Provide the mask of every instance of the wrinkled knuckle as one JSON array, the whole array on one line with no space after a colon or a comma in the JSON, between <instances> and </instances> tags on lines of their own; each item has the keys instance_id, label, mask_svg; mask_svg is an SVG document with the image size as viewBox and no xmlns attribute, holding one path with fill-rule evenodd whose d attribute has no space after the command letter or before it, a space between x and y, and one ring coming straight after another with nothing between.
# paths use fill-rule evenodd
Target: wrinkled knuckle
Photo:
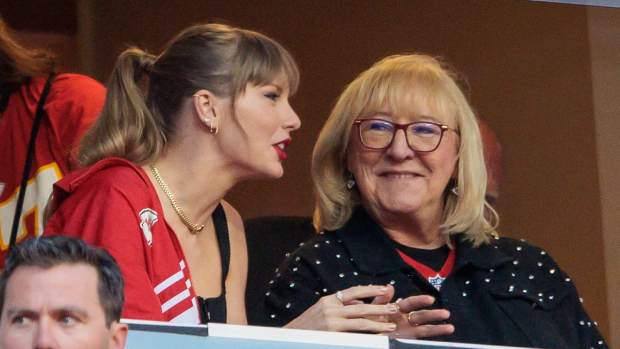
<instances>
[{"instance_id":1,"label":"wrinkled knuckle","mask_svg":"<svg viewBox=\"0 0 620 349\"><path fill-rule=\"evenodd\" d=\"M332 302L329 298L325 297L323 297L317 302L321 310L321 311L325 311L325 309L328 309L332 303Z\"/></svg>"},{"instance_id":2,"label":"wrinkled knuckle","mask_svg":"<svg viewBox=\"0 0 620 349\"><path fill-rule=\"evenodd\" d=\"M414 310L414 307L412 301L408 299L403 299L398 302L401 312L408 312Z\"/></svg>"}]
</instances>

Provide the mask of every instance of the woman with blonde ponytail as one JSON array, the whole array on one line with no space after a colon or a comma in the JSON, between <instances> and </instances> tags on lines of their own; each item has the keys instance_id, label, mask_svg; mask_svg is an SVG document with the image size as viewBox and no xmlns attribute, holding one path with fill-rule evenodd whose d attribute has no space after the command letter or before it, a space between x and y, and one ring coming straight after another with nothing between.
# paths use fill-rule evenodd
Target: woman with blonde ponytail
<instances>
[{"instance_id":1,"label":"woman with blonde ponytail","mask_svg":"<svg viewBox=\"0 0 620 349\"><path fill-rule=\"evenodd\" d=\"M126 284L123 317L186 323L214 322L246 323L244 298L247 269L247 254L242 222L236 210L222 199L236 183L253 178L280 178L283 173L282 161L286 158L285 148L291 141L290 133L300 127L300 121L287 100L298 86L299 72L293 58L280 44L261 34L220 24L204 24L188 28L175 37L157 57L136 48L128 49L120 55L108 85L106 103L100 118L84 138L79 153L79 160L85 168L55 184L52 213L45 230L46 235L63 234L82 238L88 242L106 248L119 262Z\"/></svg>"}]
</instances>

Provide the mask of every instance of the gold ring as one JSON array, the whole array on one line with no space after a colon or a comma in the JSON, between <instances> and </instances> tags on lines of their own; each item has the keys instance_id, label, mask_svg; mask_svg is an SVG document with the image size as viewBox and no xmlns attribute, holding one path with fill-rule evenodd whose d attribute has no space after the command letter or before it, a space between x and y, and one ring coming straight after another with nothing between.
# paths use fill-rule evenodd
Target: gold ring
<instances>
[{"instance_id":1,"label":"gold ring","mask_svg":"<svg viewBox=\"0 0 620 349\"><path fill-rule=\"evenodd\" d=\"M337 298L340 303L344 304L344 297L343 292L339 290L335 293L335 297Z\"/></svg>"},{"instance_id":2,"label":"gold ring","mask_svg":"<svg viewBox=\"0 0 620 349\"><path fill-rule=\"evenodd\" d=\"M401 309L398 301L394 302L396 303L393 303L397 310L397 312L399 312L400 314L401 310Z\"/></svg>"},{"instance_id":3,"label":"gold ring","mask_svg":"<svg viewBox=\"0 0 620 349\"><path fill-rule=\"evenodd\" d=\"M418 326L419 324L412 320L412 315L414 315L415 311L412 311L408 313L407 317L408 323L412 326Z\"/></svg>"}]
</instances>

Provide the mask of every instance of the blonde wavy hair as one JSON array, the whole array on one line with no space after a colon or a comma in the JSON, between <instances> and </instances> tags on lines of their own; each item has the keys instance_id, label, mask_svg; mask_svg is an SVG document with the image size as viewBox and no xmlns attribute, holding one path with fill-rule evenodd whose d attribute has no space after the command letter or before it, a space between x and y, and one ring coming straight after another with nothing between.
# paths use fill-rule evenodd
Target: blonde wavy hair
<instances>
[{"instance_id":1,"label":"blonde wavy hair","mask_svg":"<svg viewBox=\"0 0 620 349\"><path fill-rule=\"evenodd\" d=\"M282 74L286 78L292 95L296 91L299 81L299 71L290 53L277 42L259 33L221 24L200 24L186 29L171 40L160 55L155 56L137 48L130 48L120 55L110 78L105 104L101 115L82 140L78 156L79 163L85 167L109 156L121 157L139 164L147 163L159 157L165 147L167 140L174 134L177 121L175 117L183 101L201 89L206 89L218 96L232 97L233 102L244 90L248 83L259 85L269 83Z\"/></svg>"},{"instance_id":2,"label":"blonde wavy hair","mask_svg":"<svg viewBox=\"0 0 620 349\"><path fill-rule=\"evenodd\" d=\"M315 189L316 200L313 223L318 231L339 229L349 220L355 207L361 203L357 189L349 190L345 186L350 175L346 168L347 154L353 122L357 117L379 111L387 105L397 114L402 110L412 110L411 104L426 103L440 116L452 117L456 124L451 126L460 134L457 177L454 184L457 189L445 188L445 202L441 232L447 237L452 234L464 233L476 246L489 240L490 235L496 234L498 215L484 200L487 180L481 137L476 118L466 98L458 85L455 73L435 57L419 54L389 56L376 63L349 84L339 98L320 134L314 148L312 159L312 177Z\"/></svg>"}]
</instances>

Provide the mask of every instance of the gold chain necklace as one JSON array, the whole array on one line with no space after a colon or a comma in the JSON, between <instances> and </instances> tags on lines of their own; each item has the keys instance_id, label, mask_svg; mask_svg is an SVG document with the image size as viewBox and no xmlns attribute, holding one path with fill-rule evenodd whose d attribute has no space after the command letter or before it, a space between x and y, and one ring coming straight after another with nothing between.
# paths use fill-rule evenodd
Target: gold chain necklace
<instances>
[{"instance_id":1,"label":"gold chain necklace","mask_svg":"<svg viewBox=\"0 0 620 349\"><path fill-rule=\"evenodd\" d=\"M154 165L149 165L154 178L162 190L167 196L174 210L184 224L189 230L190 234L195 234L203 230L205 226L204 224L198 224L192 223L183 210L179 205L174 195L169 188L162 178L158 170Z\"/></svg>"}]
</instances>

